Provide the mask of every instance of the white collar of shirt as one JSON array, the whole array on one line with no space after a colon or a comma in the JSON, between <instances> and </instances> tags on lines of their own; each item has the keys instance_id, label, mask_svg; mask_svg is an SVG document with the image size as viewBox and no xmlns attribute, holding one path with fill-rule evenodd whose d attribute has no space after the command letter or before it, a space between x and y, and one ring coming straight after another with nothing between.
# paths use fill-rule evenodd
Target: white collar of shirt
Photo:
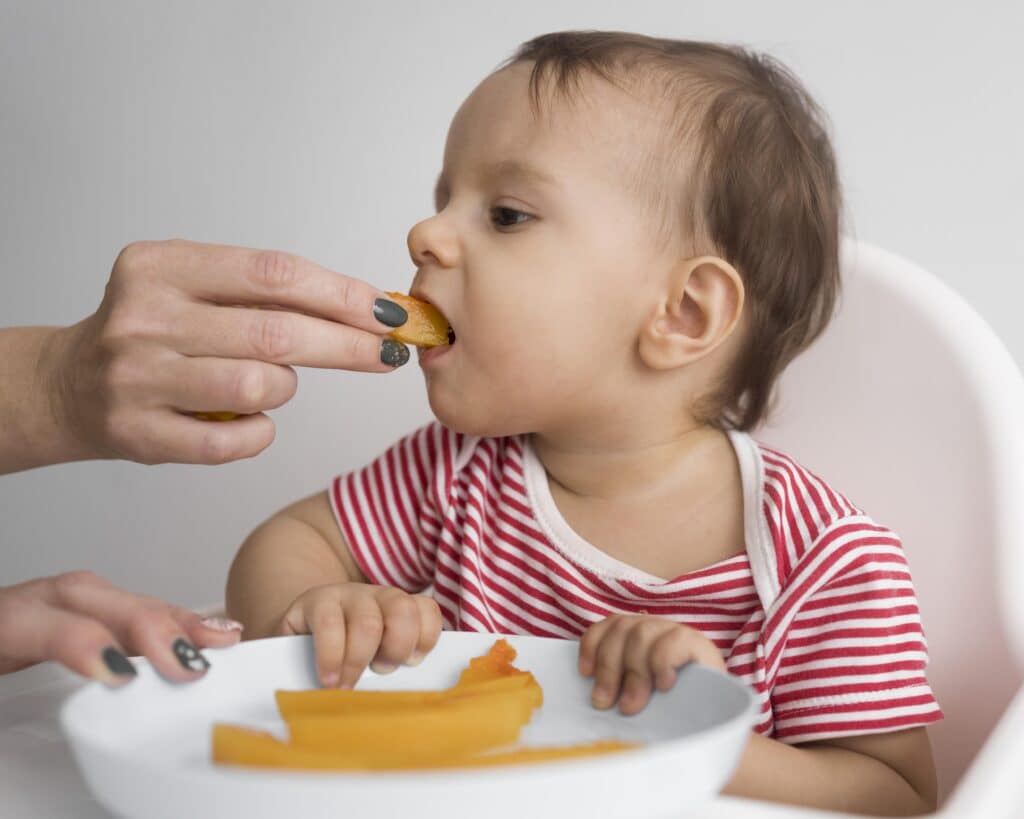
<instances>
[{"instance_id":1,"label":"white collar of shirt","mask_svg":"<svg viewBox=\"0 0 1024 819\"><path fill-rule=\"evenodd\" d=\"M553 545L572 561L602 577L650 586L663 585L671 581L653 575L616 559L589 543L568 524L557 508L551 493L546 472L533 449L527 436L522 436L523 464L527 494L538 524ZM780 593L774 547L764 514L764 466L759 447L747 433L729 430L728 435L738 459L743 487L744 537L754 583L763 606L766 611Z\"/></svg>"}]
</instances>

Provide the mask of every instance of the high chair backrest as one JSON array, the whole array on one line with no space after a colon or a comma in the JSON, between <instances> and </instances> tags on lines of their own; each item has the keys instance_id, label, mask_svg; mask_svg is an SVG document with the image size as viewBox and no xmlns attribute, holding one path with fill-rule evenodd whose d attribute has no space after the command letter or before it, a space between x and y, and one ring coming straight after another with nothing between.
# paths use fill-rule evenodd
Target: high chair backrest
<instances>
[{"instance_id":1,"label":"high chair backrest","mask_svg":"<svg viewBox=\"0 0 1024 819\"><path fill-rule=\"evenodd\" d=\"M943 796L949 793L1024 679L1024 382L1012 358L987 325L959 296L926 271L879 249L847 239L843 249L843 293L839 311L823 336L788 368L781 379L775 413L753 436L782 450L825 479L877 521L895 530L902 538L920 604L930 656L928 678L947 717L930 729Z\"/></svg>"}]
</instances>

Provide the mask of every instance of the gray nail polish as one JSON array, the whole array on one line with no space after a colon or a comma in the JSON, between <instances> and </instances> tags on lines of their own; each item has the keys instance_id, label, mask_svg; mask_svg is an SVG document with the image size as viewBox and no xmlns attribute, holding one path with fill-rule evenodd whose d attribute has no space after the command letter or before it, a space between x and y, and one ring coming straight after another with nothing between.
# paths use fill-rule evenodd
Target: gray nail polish
<instances>
[{"instance_id":1,"label":"gray nail polish","mask_svg":"<svg viewBox=\"0 0 1024 819\"><path fill-rule=\"evenodd\" d=\"M385 364L396 368L401 366L408 362L410 355L408 348L400 342L390 339L384 339L381 345L380 356L380 360Z\"/></svg>"},{"instance_id":2,"label":"gray nail polish","mask_svg":"<svg viewBox=\"0 0 1024 819\"><path fill-rule=\"evenodd\" d=\"M123 653L113 646L110 646L103 650L102 656L103 662L110 671L116 675L123 676L136 676L137 672L133 665Z\"/></svg>"},{"instance_id":3,"label":"gray nail polish","mask_svg":"<svg viewBox=\"0 0 1024 819\"><path fill-rule=\"evenodd\" d=\"M374 301L374 315L377 320L386 325L392 327L398 327L406 323L408 316L406 310L396 303L387 299L379 298Z\"/></svg>"},{"instance_id":4,"label":"gray nail polish","mask_svg":"<svg viewBox=\"0 0 1024 819\"><path fill-rule=\"evenodd\" d=\"M183 638L178 638L172 645L172 650L183 667L191 671L205 671L210 667L210 663L193 645Z\"/></svg>"}]
</instances>

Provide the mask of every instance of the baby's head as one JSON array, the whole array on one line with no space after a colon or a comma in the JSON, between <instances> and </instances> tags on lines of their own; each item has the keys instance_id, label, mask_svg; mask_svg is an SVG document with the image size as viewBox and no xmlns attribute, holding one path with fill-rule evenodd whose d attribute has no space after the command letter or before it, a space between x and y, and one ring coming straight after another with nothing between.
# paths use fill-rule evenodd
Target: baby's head
<instances>
[{"instance_id":1,"label":"baby's head","mask_svg":"<svg viewBox=\"0 0 1024 819\"><path fill-rule=\"evenodd\" d=\"M432 409L443 424L474 435L618 433L635 426L711 424L723 428L751 429L767 414L772 387L784 367L824 329L837 297L840 195L835 161L820 111L797 80L773 60L733 47L606 32L563 32L534 38L474 90L452 119L435 196L436 214L413 227L407 241L418 272L411 292L436 304L449 318L457 338L451 348L422 359Z\"/></svg>"}]
</instances>

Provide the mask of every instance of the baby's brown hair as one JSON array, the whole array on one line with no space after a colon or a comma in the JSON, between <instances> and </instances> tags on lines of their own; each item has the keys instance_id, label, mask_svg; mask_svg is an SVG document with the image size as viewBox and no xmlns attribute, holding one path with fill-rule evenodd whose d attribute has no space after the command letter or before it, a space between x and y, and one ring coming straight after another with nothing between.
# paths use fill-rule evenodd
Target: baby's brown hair
<instances>
[{"instance_id":1,"label":"baby's brown hair","mask_svg":"<svg viewBox=\"0 0 1024 819\"><path fill-rule=\"evenodd\" d=\"M547 79L552 90L571 100L580 92L582 78L596 76L628 91L641 91L666 113L669 137L636 183L656 191L656 205L667 225L686 228L697 244L703 243L738 270L746 288L747 334L745 342L716 389L695 408L700 419L720 427L750 430L765 419L770 409L773 387L782 370L823 331L834 311L839 292L840 186L825 115L796 77L777 60L737 46L654 38L628 32L569 31L542 35L523 44L504 65L533 61L530 88L534 110L541 110L541 89ZM666 188L666 169L686 168L684 191Z\"/></svg>"}]
</instances>

